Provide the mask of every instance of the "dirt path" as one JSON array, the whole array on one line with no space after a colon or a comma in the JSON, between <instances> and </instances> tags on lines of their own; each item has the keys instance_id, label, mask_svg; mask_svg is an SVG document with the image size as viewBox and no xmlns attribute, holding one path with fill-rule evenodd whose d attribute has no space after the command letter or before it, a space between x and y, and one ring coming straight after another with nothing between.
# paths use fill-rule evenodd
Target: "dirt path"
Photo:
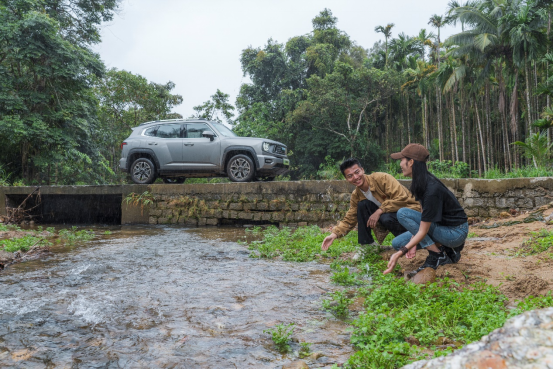
<instances>
[{"instance_id":1,"label":"dirt path","mask_svg":"<svg viewBox=\"0 0 554 369\"><path fill-rule=\"evenodd\" d=\"M537 232L544 229L552 231L552 222L537 221L508 225L487 229L482 227L509 222L522 221L533 214L527 212L513 215L504 214L505 218L492 218L485 221L476 223L470 226L470 237L467 241L459 263L437 268L437 277L448 277L454 279L459 283L464 284L480 281L496 286L512 301L524 298L531 295L535 296L544 294L553 289L553 270L552 247L541 253L528 256L518 256L514 255L531 236L531 232ZM422 250L417 253L416 258L410 260L402 257L400 263L404 273L415 269L422 264L428 253ZM552 205L540 207L538 214L542 214L546 218L553 213ZM393 251L386 251L383 256L388 258Z\"/></svg>"}]
</instances>

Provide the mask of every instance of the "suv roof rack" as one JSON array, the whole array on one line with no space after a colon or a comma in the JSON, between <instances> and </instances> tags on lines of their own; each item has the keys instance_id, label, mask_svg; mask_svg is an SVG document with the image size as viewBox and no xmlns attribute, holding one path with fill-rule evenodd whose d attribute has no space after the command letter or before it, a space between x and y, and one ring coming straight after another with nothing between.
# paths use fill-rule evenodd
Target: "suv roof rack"
<instances>
[{"instance_id":1,"label":"suv roof rack","mask_svg":"<svg viewBox=\"0 0 554 369\"><path fill-rule=\"evenodd\" d=\"M176 118L178 119L170 119L160 120L150 121L139 124L139 126L140 126L152 123L165 122L179 121L183 121L185 119L180 118Z\"/></svg>"}]
</instances>

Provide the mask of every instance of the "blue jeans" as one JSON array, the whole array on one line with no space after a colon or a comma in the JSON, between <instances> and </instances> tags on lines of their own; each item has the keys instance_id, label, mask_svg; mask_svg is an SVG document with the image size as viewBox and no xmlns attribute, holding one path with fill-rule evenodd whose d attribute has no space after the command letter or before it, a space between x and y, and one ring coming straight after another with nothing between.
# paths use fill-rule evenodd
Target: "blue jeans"
<instances>
[{"instance_id":1,"label":"blue jeans","mask_svg":"<svg viewBox=\"0 0 554 369\"><path fill-rule=\"evenodd\" d=\"M436 223L432 223L426 236L419 244L422 248L426 248L438 242L442 245L452 248L462 245L467 237L468 233L468 223L466 223L456 226L443 226ZM400 250L401 247L407 245L413 235L416 235L419 230L421 219L421 213L408 208L400 208L397 213L398 222L408 230L392 240L392 245L395 250Z\"/></svg>"}]
</instances>

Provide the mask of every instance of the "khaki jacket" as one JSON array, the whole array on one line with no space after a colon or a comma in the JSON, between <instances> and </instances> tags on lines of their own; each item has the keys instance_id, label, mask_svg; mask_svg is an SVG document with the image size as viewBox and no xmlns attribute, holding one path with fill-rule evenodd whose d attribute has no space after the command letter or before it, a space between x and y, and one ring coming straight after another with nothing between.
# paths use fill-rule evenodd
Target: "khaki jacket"
<instances>
[{"instance_id":1,"label":"khaki jacket","mask_svg":"<svg viewBox=\"0 0 554 369\"><path fill-rule=\"evenodd\" d=\"M372 194L381 204L380 209L385 213L391 213L396 212L401 208L406 207L417 211L421 211L420 204L415 199L409 190L397 181L394 177L386 173L376 172L365 176ZM338 238L346 236L349 232L357 226L357 207L359 202L367 199L358 187L356 187L352 193L350 201L350 207L344 218L337 226L332 229L332 233L336 234Z\"/></svg>"}]
</instances>

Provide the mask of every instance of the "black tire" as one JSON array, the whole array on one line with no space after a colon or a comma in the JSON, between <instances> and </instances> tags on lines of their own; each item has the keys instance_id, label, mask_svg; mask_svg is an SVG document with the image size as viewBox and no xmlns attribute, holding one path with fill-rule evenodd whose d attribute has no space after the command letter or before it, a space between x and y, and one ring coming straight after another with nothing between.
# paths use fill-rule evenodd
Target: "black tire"
<instances>
[{"instance_id":1,"label":"black tire","mask_svg":"<svg viewBox=\"0 0 554 369\"><path fill-rule=\"evenodd\" d=\"M254 164L252 160L249 156L243 154L239 154L232 157L229 161L227 165L227 174L230 180L234 182L249 182L254 180L255 176L255 168Z\"/></svg>"},{"instance_id":2,"label":"black tire","mask_svg":"<svg viewBox=\"0 0 554 369\"><path fill-rule=\"evenodd\" d=\"M130 170L131 178L135 184L150 184L154 182L157 176L156 168L154 164L150 159L146 158L139 158L132 163Z\"/></svg>"},{"instance_id":3,"label":"black tire","mask_svg":"<svg viewBox=\"0 0 554 369\"><path fill-rule=\"evenodd\" d=\"M162 179L164 183L169 184L182 184L185 182L186 178L184 177L167 177Z\"/></svg>"}]
</instances>

